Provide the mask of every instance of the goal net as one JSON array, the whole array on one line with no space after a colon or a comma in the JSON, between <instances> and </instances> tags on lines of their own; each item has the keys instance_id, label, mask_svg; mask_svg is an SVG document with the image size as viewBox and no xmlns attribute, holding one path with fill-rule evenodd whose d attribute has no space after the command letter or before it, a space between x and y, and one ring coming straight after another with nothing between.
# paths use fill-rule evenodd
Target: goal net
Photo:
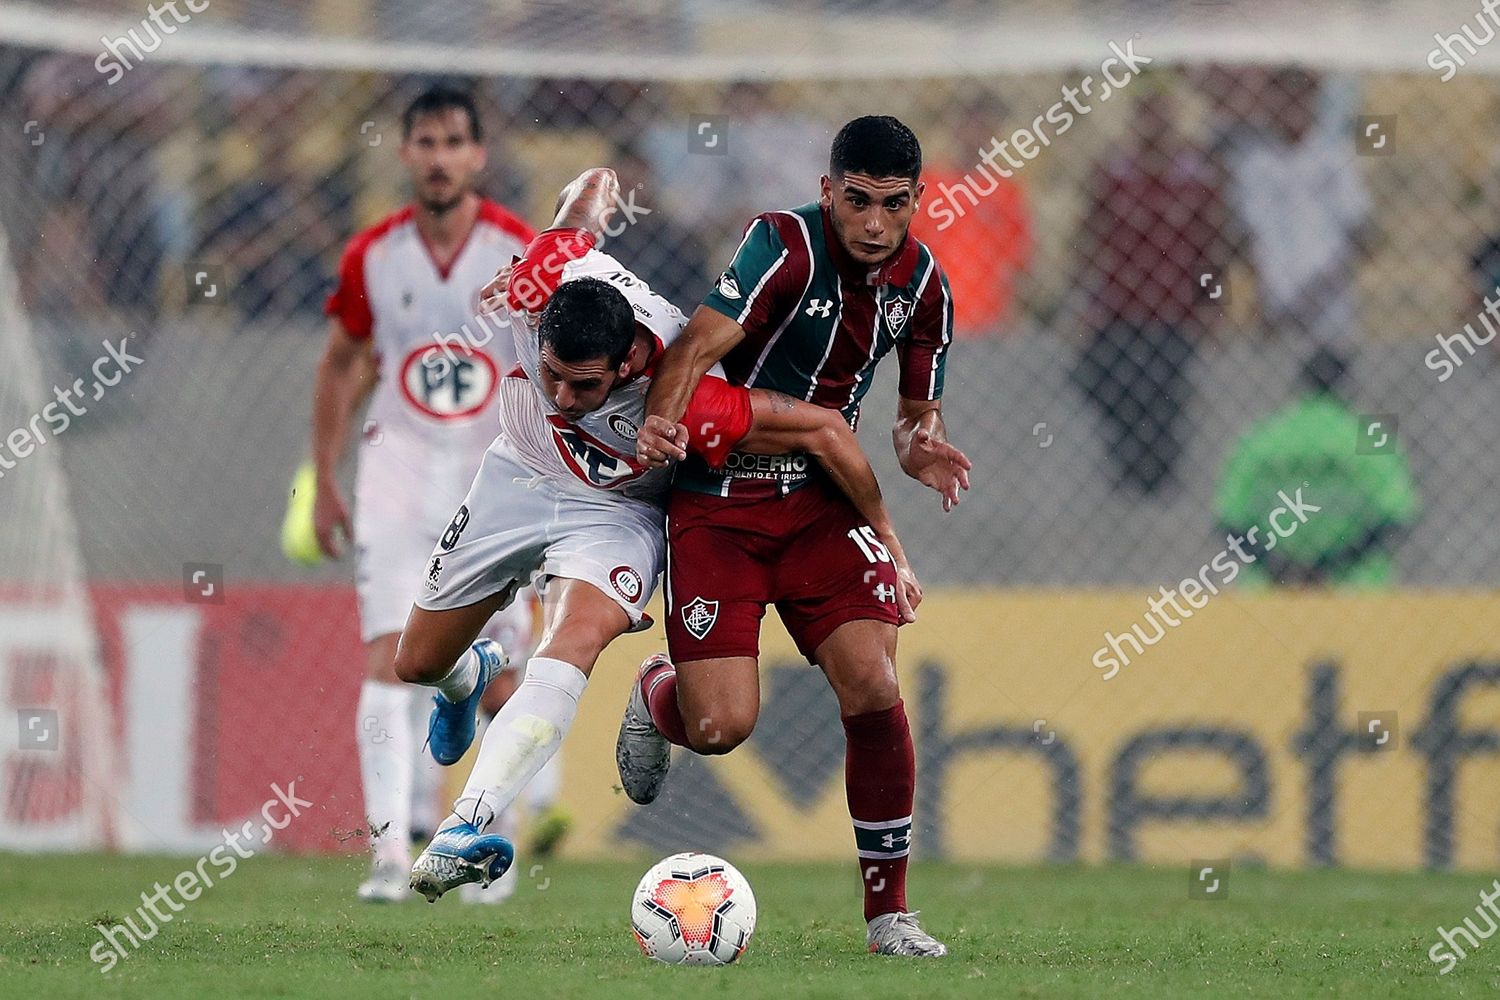
<instances>
[{"instance_id":1,"label":"goal net","mask_svg":"<svg viewBox=\"0 0 1500 1000\"><path fill-rule=\"evenodd\" d=\"M359 676L349 566L289 567L275 545L289 476L306 451L310 382L326 324L321 312L343 242L405 201L399 112L426 85L459 80L478 96L490 156L483 191L540 223L565 182L590 164L613 165L646 212L615 245L653 286L689 310L724 265L751 215L816 199L833 132L860 113L897 114L922 138L927 188L914 225L945 265L958 307L944 413L974 463L973 489L951 517L900 473L883 432L895 404L890 370L871 393L861 432L929 595L928 620L903 638L903 678L938 789L920 806L932 851L1016 858L1219 856L1405 864L1494 860L1493 756L1463 766L1459 698L1489 688L1500 636L1486 593L1500 575L1491 501L1500 472L1491 307L1500 293L1500 51L1471 3L988 4L611 1L581 6L511 0L177 0L170 13L129 0L50 5L0 0L0 225L1 456L16 463L1 479L0 684L7 711L60 710L63 757L8 740L0 846L41 842L66 820L69 842L100 841L116 806L123 845L186 845L262 800L268 783L306 773L331 821L287 836L294 848L337 848L360 818L350 719ZM729 845L797 855L804 824L838 826L839 736L827 688L778 638L768 641L765 714L743 762L686 763L679 797L632 816L607 803L607 735L629 665L612 662L581 722L568 782L585 822L577 849ZM1413 734L1386 776L1336 778L1306 763L1369 714L1394 710ZM113 346L145 359L22 457L31 417ZM1201 616L1153 641L1148 597L1189 578L1222 584ZM975 831L997 821L996 781L1045 818L992 850ZM1398 794L1402 849L1337 846ZM1197 824L1179 838L1134 835L1140 823ZM1255 525L1264 533L1247 561L1225 541ZM1129 768L1169 756L1153 787ZM1231 585L1214 558L1240 566Z\"/></svg>"}]
</instances>

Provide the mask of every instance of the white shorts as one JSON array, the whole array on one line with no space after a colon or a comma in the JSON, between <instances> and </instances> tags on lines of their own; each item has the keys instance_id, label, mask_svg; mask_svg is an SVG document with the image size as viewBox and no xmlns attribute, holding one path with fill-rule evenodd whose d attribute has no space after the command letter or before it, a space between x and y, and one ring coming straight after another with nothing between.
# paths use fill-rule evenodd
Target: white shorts
<instances>
[{"instance_id":1,"label":"white shorts","mask_svg":"<svg viewBox=\"0 0 1500 1000\"><path fill-rule=\"evenodd\" d=\"M472 476L475 460L470 458L460 473L457 457L436 468L430 463L418 474L402 460L412 449L400 450L402 443L388 435L378 451L367 444L361 449L354 518L356 583L362 642L369 643L382 636L401 633L420 591L425 567L463 491L463 486L448 486L446 496L441 486L461 475L464 483ZM510 655L512 669L523 667L535 642L536 597L528 590L492 618L481 634L500 642Z\"/></svg>"},{"instance_id":2,"label":"white shorts","mask_svg":"<svg viewBox=\"0 0 1500 1000\"><path fill-rule=\"evenodd\" d=\"M543 594L550 578L574 579L589 583L622 606L634 627L640 625L662 568L665 549L665 511L649 503L600 491L565 487L523 465L500 439L486 454L465 501L434 548L423 575L417 606L434 611L463 608L500 592L515 592L530 582Z\"/></svg>"}]
</instances>

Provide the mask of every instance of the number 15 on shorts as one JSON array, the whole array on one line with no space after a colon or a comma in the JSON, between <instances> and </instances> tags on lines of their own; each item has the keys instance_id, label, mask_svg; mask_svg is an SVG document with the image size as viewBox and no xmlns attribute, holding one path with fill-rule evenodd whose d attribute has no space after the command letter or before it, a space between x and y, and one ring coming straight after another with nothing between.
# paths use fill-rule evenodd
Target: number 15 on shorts
<instances>
[{"instance_id":1,"label":"number 15 on shorts","mask_svg":"<svg viewBox=\"0 0 1500 1000\"><path fill-rule=\"evenodd\" d=\"M889 550L878 538L871 526L867 525L851 529L847 533L848 537L854 542L868 561L873 564L892 562Z\"/></svg>"}]
</instances>

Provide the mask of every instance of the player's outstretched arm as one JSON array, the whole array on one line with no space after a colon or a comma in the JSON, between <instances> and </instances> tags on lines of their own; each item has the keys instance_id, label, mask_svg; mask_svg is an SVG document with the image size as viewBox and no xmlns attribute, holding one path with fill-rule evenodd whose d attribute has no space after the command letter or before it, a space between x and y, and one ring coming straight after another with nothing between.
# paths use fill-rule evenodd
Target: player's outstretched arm
<instances>
[{"instance_id":1,"label":"player's outstretched arm","mask_svg":"<svg viewBox=\"0 0 1500 1000\"><path fill-rule=\"evenodd\" d=\"M910 477L937 491L942 497L945 512L960 503L960 492L970 489L969 472L973 465L962 451L949 443L938 400L913 400L902 397L899 401L898 418L893 429L893 443L902 469Z\"/></svg>"},{"instance_id":2,"label":"player's outstretched arm","mask_svg":"<svg viewBox=\"0 0 1500 1000\"><path fill-rule=\"evenodd\" d=\"M745 330L734 320L711 308L700 305L676 340L666 349L654 373L647 400L647 417L657 417L643 426L637 440L637 459L650 467L659 467L686 457L688 441L680 435L679 424L700 381L708 371L745 337Z\"/></svg>"},{"instance_id":3,"label":"player's outstretched arm","mask_svg":"<svg viewBox=\"0 0 1500 1000\"><path fill-rule=\"evenodd\" d=\"M337 466L348 440L350 427L360 406L374 385L370 340L352 337L337 320L330 325L327 342L316 373L312 411L312 449L316 481L313 517L319 547L325 555L335 559L340 553L339 532L345 540L352 537L351 518L336 479Z\"/></svg>"},{"instance_id":4,"label":"player's outstretched arm","mask_svg":"<svg viewBox=\"0 0 1500 1000\"><path fill-rule=\"evenodd\" d=\"M877 478L854 433L838 411L799 400L779 392L755 389L749 391L752 414L750 430L734 447L759 454L805 453L816 459L837 486L846 494L889 552L900 577L898 604L905 621L915 621L915 609L922 599L921 588L906 557L883 499Z\"/></svg>"}]
</instances>

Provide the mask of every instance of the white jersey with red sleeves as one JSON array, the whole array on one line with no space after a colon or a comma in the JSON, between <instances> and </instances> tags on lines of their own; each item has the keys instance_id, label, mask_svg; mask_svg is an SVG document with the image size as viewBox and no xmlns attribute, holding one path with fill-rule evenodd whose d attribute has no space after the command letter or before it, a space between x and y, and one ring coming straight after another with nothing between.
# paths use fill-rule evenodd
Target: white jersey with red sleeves
<instances>
[{"instance_id":1,"label":"white jersey with red sleeves","mask_svg":"<svg viewBox=\"0 0 1500 1000\"><path fill-rule=\"evenodd\" d=\"M327 311L352 338L372 341L379 369L358 454L354 527L362 633L366 640L402 629L429 553L464 496L496 430L495 401L502 375L516 364L514 342L502 326L478 322L479 290L531 240L534 230L500 205L483 199L474 227L448 269L438 267L416 226L414 208L406 208L357 235L347 246Z\"/></svg>"},{"instance_id":2,"label":"white jersey with red sleeves","mask_svg":"<svg viewBox=\"0 0 1500 1000\"><path fill-rule=\"evenodd\" d=\"M380 376L368 414L382 435L417 439L435 452L461 451L471 472L495 433L491 408L500 377L517 362L511 340L478 320L479 290L532 239L533 229L494 201L482 200L476 223L449 267L440 269L417 228L414 209L409 206L352 239L340 265L339 285L326 308L355 339L373 338Z\"/></svg>"},{"instance_id":3,"label":"white jersey with red sleeves","mask_svg":"<svg viewBox=\"0 0 1500 1000\"><path fill-rule=\"evenodd\" d=\"M664 503L671 477L671 468L649 470L636 460L636 434L644 420L652 366L687 323L684 314L613 257L599 250L589 250L586 255L563 266L562 282L590 276L611 283L624 294L638 320L658 339L658 352L644 373L610 393L602 407L578 419L566 419L545 395L539 375L538 314L513 310L509 313L520 362L502 382L500 393L501 441L526 466L565 485L588 487L656 504ZM724 377L717 365L710 375Z\"/></svg>"}]
</instances>

